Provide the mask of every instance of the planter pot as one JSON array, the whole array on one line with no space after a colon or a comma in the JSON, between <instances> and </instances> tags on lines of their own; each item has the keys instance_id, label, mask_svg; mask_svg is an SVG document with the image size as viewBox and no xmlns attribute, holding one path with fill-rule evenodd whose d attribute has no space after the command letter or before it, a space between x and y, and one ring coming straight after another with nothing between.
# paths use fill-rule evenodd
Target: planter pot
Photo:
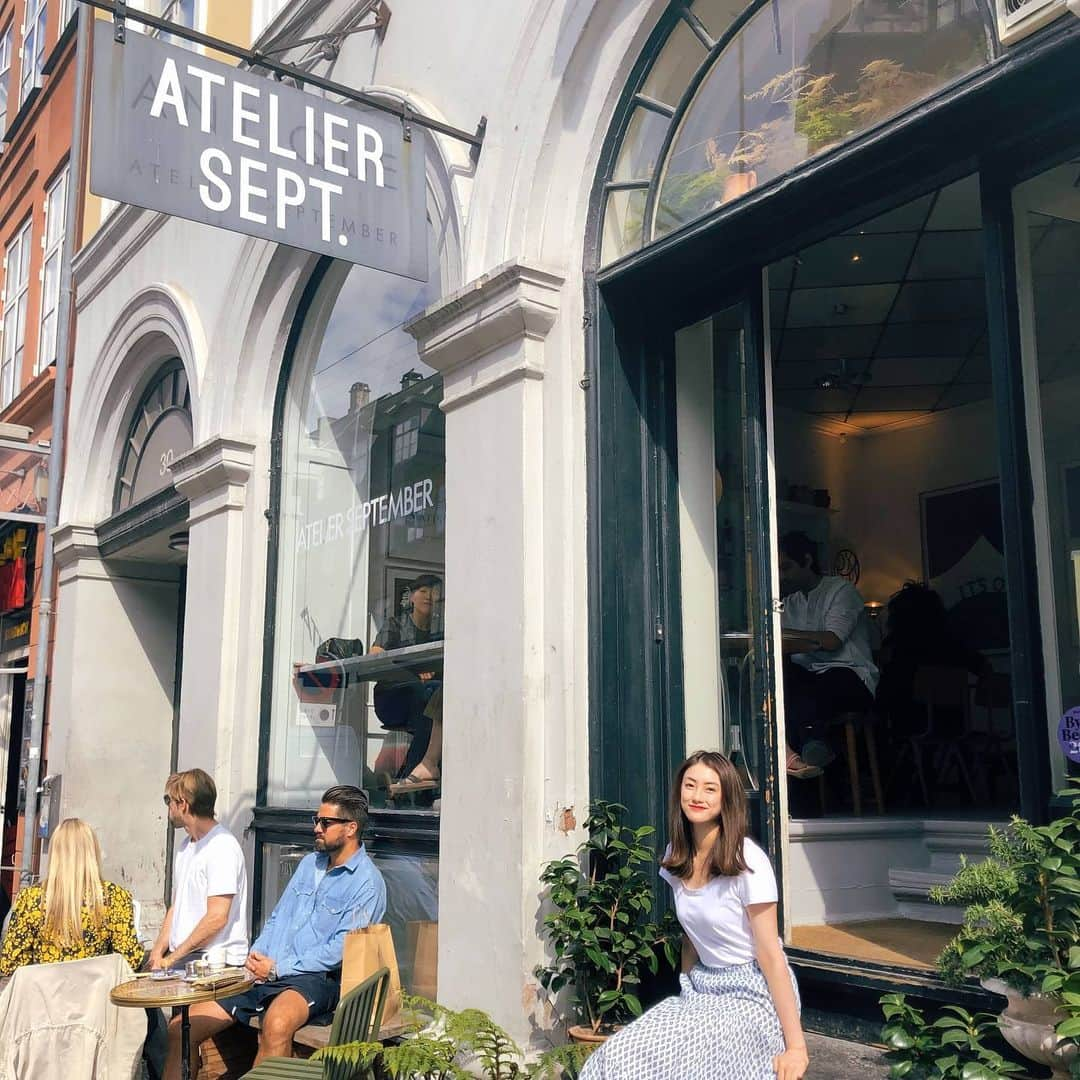
<instances>
[{"instance_id":1,"label":"planter pot","mask_svg":"<svg viewBox=\"0 0 1080 1080\"><path fill-rule=\"evenodd\" d=\"M1074 1043L1060 1048L1054 1029L1065 1017L1055 996L1035 993L1026 996L998 979L984 979L981 984L987 989L1007 997L1008 1005L999 1016L998 1026L1004 1040L1019 1053L1028 1059L1051 1068L1053 1080L1068 1080L1070 1064L1077 1059L1080 1049Z\"/></svg>"},{"instance_id":2,"label":"planter pot","mask_svg":"<svg viewBox=\"0 0 1080 1080\"><path fill-rule=\"evenodd\" d=\"M603 1033L594 1033L590 1027L581 1025L576 1025L568 1027L568 1034L573 1042L580 1044L591 1045L603 1044L615 1031Z\"/></svg>"},{"instance_id":3,"label":"planter pot","mask_svg":"<svg viewBox=\"0 0 1080 1080\"><path fill-rule=\"evenodd\" d=\"M724 180L722 201L723 205L746 194L756 186L757 179L755 170L749 170L744 172L730 173Z\"/></svg>"}]
</instances>

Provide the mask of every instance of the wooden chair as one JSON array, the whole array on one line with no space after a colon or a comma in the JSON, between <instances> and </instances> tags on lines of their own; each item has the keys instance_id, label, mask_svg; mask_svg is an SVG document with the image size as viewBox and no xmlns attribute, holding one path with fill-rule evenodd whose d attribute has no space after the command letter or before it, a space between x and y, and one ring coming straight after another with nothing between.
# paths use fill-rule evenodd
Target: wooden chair
<instances>
[{"instance_id":1,"label":"wooden chair","mask_svg":"<svg viewBox=\"0 0 1080 1080\"><path fill-rule=\"evenodd\" d=\"M385 966L370 976L346 995L336 1008L328 1046L337 1046L353 1042L374 1041L382 1026L382 1016L390 984L390 972ZM304 1059L272 1057L266 1059L245 1075L250 1080L354 1080L366 1074L355 1066L323 1059Z\"/></svg>"},{"instance_id":2,"label":"wooden chair","mask_svg":"<svg viewBox=\"0 0 1080 1080\"><path fill-rule=\"evenodd\" d=\"M972 676L965 667L927 666L917 668L913 681L912 700L926 708L927 724L923 731L907 737L904 749L910 749L926 806L930 803L924 751L930 751L935 786L946 779L953 767L962 781L973 804L979 802L979 793L962 750L964 733L972 732ZM960 731L953 737L944 731L941 719L941 709L953 710L960 720Z\"/></svg>"},{"instance_id":3,"label":"wooden chair","mask_svg":"<svg viewBox=\"0 0 1080 1080\"><path fill-rule=\"evenodd\" d=\"M846 752L854 816L862 816L862 796L858 749L858 735L860 731L863 735L878 815L885 814L884 794L881 779L875 729L876 717L872 711L852 711L838 714L830 723L831 727L844 727ZM819 779L819 795L822 813L826 812L826 785L824 773Z\"/></svg>"}]
</instances>

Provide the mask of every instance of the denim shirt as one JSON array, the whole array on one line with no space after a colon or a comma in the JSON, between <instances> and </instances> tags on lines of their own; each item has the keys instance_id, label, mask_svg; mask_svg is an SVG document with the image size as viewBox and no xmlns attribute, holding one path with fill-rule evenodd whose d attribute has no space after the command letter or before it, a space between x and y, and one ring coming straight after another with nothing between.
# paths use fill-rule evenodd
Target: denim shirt
<instances>
[{"instance_id":1,"label":"denim shirt","mask_svg":"<svg viewBox=\"0 0 1080 1080\"><path fill-rule=\"evenodd\" d=\"M386 909L386 888L381 874L362 846L345 864L327 870L329 858L325 853L310 852L300 863L251 949L273 959L280 977L300 973L335 971L341 967L345 935L350 931L381 921Z\"/></svg>"}]
</instances>

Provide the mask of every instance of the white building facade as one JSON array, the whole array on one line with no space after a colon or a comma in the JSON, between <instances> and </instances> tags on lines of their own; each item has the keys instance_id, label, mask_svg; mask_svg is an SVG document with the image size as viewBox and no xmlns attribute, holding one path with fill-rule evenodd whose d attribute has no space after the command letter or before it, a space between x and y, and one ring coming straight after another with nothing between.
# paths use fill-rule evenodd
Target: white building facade
<instances>
[{"instance_id":1,"label":"white building facade","mask_svg":"<svg viewBox=\"0 0 1080 1080\"><path fill-rule=\"evenodd\" d=\"M708 742L744 756L755 821L785 881L789 925L901 918L1004 808L1037 814L1066 766L1054 747L1054 724L1071 691L1056 636L1069 618L1053 605L1060 511L1043 490L1045 521L1029 536L1014 512L1025 480L1002 470L1000 500L1011 603L1008 640L985 645L1008 688L986 707L991 727L1009 715L1016 788L991 791L977 813L954 814L950 774L921 805L889 818L890 789L870 813L871 761L853 767L843 811L791 812L778 768L784 740L775 536L806 520L830 560L856 547L880 555L869 577L882 601L914 574L887 561L876 514L842 514L804 491L867 489L837 464L847 447L885 447L875 416L887 412L908 431L946 421L914 395L877 408L804 403L833 384L785 382L782 302L781 263L837 235L926 197L955 208L944 226L926 217L919 233L991 232L989 189L950 188L987 164L972 146L839 206L828 177L863 183L862 165L905 146L922 99L939 94L941 124L975 106L1003 49L990 28L969 35L893 109L836 134L838 149L805 142L777 166L704 130L694 143L715 173L715 194L663 193L710 76L767 6L632 0L442 5L396 0L386 34L349 36L317 71L468 131L487 118L481 152L446 136L428 134L429 282L419 283L124 205L114 211L76 261L77 337L57 562L60 570L48 769L63 774L63 809L100 827L110 876L131 888L152 922L167 894L169 847L161 787L171 769L202 766L217 778L220 818L243 839L252 871L253 923L265 918L310 836L310 813L330 783L363 783L373 795L370 849L388 878L392 922L407 981L451 1006L483 1007L522 1039L551 1024L531 971L542 960L540 867L578 844L591 792L623 800L637 819L662 822L665 778L686 750ZM1071 20L1043 31L1021 76L1049 86L1077 46ZM1029 344L968 386L1039 387ZM998 475L974 464L966 475L916 485L904 507L917 545L921 494ZM835 34L903 32L867 1L864 23L821 18ZM1044 420L1013 433L1045 486ZM727 332L737 332L744 382L722 384ZM304 36L335 30L351 5L321 6ZM960 3L919 27L922 42L970 15ZM1008 402L985 389L954 403L1000 417ZM795 229L785 172L795 171L811 211ZM401 791L402 774L428 775L441 737L440 784ZM720 431L731 415L762 421L727 446ZM834 242L823 289L873 285L838 274ZM1073 211L1031 189L1030 214ZM836 293L824 310L839 318L860 301ZM735 574L744 574L741 624L730 607ZM719 509L724 491L744 494L736 518ZM1032 706L1032 664L1051 672ZM758 88L749 74L730 98L747 103ZM777 457L805 429L790 470ZM806 356L847 378L835 354ZM775 35L787 33L789 12L777 7ZM897 302L873 316L889 331ZM908 288L914 257L892 276ZM827 318L790 326L832 332ZM677 198L686 216L661 224ZM888 728L898 752L912 735Z\"/></svg>"}]
</instances>

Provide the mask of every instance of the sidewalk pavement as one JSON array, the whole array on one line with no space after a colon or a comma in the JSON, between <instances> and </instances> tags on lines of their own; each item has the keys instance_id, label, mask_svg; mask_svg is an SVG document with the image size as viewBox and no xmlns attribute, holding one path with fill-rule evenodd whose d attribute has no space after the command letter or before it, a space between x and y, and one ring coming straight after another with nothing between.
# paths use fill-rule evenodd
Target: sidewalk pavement
<instances>
[{"instance_id":1,"label":"sidewalk pavement","mask_svg":"<svg viewBox=\"0 0 1080 1080\"><path fill-rule=\"evenodd\" d=\"M810 1064L806 1080L879 1080L887 1076L888 1066L883 1057L883 1049L811 1032L806 1032Z\"/></svg>"}]
</instances>

